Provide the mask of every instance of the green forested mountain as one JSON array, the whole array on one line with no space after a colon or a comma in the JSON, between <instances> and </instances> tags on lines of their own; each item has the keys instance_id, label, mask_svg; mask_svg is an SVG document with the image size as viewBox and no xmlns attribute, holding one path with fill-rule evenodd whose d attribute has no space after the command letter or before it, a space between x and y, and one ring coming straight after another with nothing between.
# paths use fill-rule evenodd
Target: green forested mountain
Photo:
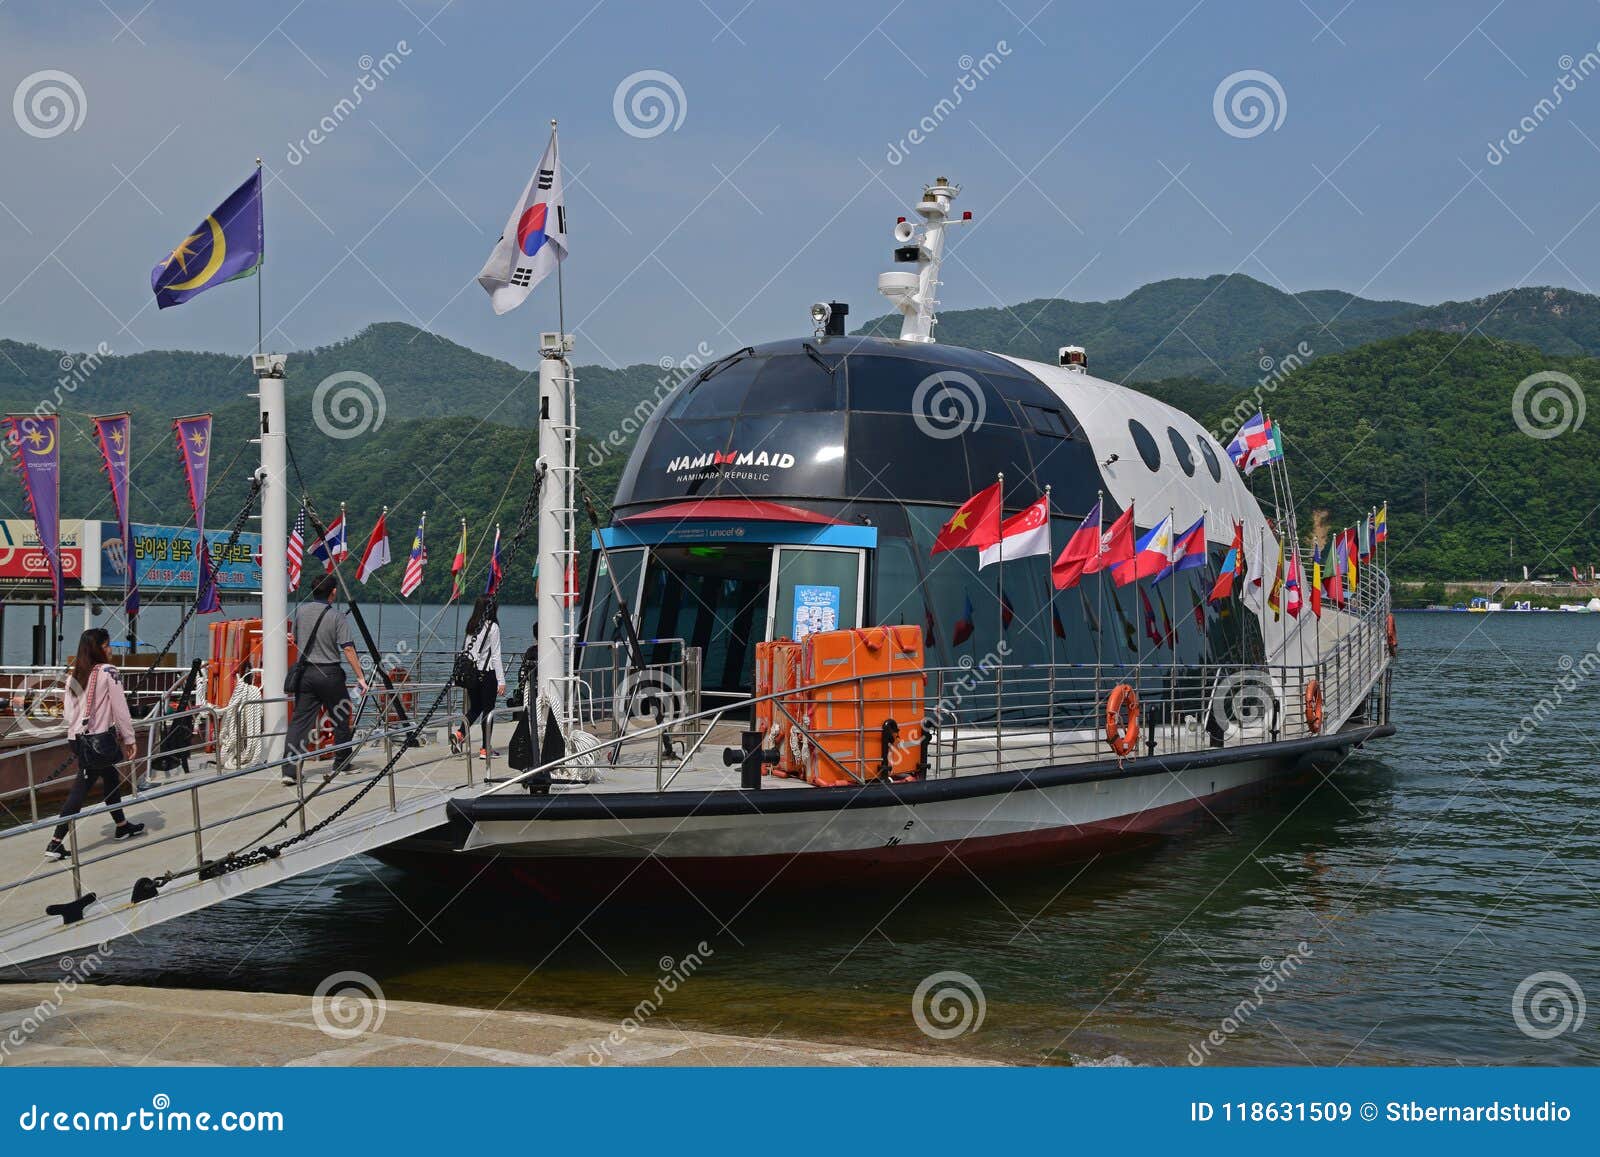
<instances>
[{"instance_id":1,"label":"green forested mountain","mask_svg":"<svg viewBox=\"0 0 1600 1157\"><path fill-rule=\"evenodd\" d=\"M1200 279L1174 279L1148 284L1122 299L1103 302L1040 300L1003 308L941 312L938 331L939 340L1053 363L1060 345L1077 344L1087 348L1091 372L1115 380L1149 381L1192 374L1242 385L1260 380L1265 370L1305 346L1312 358L1342 352L1369 342L1421 330L1480 334L1497 339L1529 344L1557 355L1600 354L1600 298L1564 289L1523 288L1470 301L1427 306L1397 301L1372 301L1334 290L1291 294L1238 274ZM859 332L898 334L899 318L877 317Z\"/></svg>"},{"instance_id":2,"label":"green forested mountain","mask_svg":"<svg viewBox=\"0 0 1600 1157\"><path fill-rule=\"evenodd\" d=\"M1586 425L1548 441L1527 437L1513 421L1511 399L1518 382L1539 370L1561 370L1585 385L1600 375L1600 299L1563 290L1519 290L1490 299L1426 307L1315 291L1291 296L1246 278L1158 282L1114 303L1035 302L1004 310L957 311L942 316L942 339L1051 361L1058 343L1086 344L1094 373L1113 378L1135 371L1140 387L1214 427L1262 382L1261 357L1279 358L1304 339L1317 355L1273 384L1265 404L1285 428L1303 524L1323 508L1337 526L1387 497L1392 517L1391 561L1401 577L1497 577L1524 564L1546 572L1600 560L1600 539L1588 510L1600 475L1600 436ZM307 486L325 518L348 502L353 540L364 539L382 503L389 502L394 585L418 515L428 510L431 565L424 597L442 596L461 516L469 520L474 588L481 583L494 518L509 531L530 482L536 450L530 429L537 375L400 323L374 325L348 341L290 356L290 442ZM187 498L169 424L175 414L211 409L218 423L208 523L224 527L242 503L255 455L253 381L246 358L176 351L106 358L88 372L66 368L62 352L0 338L0 412L25 412L58 397L64 424L63 507L69 517L109 517L109 505L86 415L128 409L135 419L134 516L143 521L187 522ZM603 504L614 491L635 426L624 421L671 388L680 372L656 365L577 368L584 475ZM347 370L368 375L383 392L382 423L369 405L366 431L350 439L330 436L329 428L363 422L359 403L329 422L330 398L314 406L317 384ZM507 575L509 599L530 598L531 549ZM19 485L0 485L0 512L16 517L24 510ZM622 445L590 452L616 430ZM1325 334L1310 320L1339 314Z\"/></svg>"}]
</instances>

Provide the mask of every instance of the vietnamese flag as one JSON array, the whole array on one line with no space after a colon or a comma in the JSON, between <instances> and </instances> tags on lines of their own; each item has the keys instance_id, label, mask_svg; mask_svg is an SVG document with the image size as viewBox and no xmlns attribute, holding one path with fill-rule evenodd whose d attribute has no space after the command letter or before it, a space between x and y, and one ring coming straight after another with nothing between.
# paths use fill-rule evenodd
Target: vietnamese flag
<instances>
[{"instance_id":1,"label":"vietnamese flag","mask_svg":"<svg viewBox=\"0 0 1600 1157\"><path fill-rule=\"evenodd\" d=\"M1069 589L1079 583L1088 564L1100 554L1102 505L1098 500L1052 565L1052 577L1056 589Z\"/></svg>"},{"instance_id":2,"label":"vietnamese flag","mask_svg":"<svg viewBox=\"0 0 1600 1157\"><path fill-rule=\"evenodd\" d=\"M940 530L929 554L969 547L981 549L997 544L1001 538L1001 515L1002 493L1001 483L997 482L966 501Z\"/></svg>"},{"instance_id":3,"label":"vietnamese flag","mask_svg":"<svg viewBox=\"0 0 1600 1157\"><path fill-rule=\"evenodd\" d=\"M1129 509L1116 519L1111 528L1102 535L1098 554L1085 565L1083 573L1092 574L1133 559L1135 546L1134 524L1134 506L1130 503Z\"/></svg>"}]
</instances>

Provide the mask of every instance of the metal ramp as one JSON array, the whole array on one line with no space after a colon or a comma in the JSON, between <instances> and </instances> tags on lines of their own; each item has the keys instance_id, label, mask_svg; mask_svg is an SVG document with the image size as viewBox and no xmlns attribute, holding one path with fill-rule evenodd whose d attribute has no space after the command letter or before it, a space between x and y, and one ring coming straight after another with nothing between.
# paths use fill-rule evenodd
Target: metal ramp
<instances>
[{"instance_id":1,"label":"metal ramp","mask_svg":"<svg viewBox=\"0 0 1600 1157\"><path fill-rule=\"evenodd\" d=\"M449 799L482 784L485 766L470 755L450 754L444 727L456 714L440 711L440 721L423 733L421 746L405 746L413 724L382 724L357 737L357 752L348 771L331 776L331 760L308 759L298 788L283 785L284 761L260 763L237 770L203 769L150 782L120 803L130 819L147 825L142 836L116 842L109 809L97 802L74 817L67 842L71 858L56 862L43 856L60 806L40 783L0 798L11 827L0 830L0 965L17 965L80 951L443 825ZM215 865L232 854L288 843L269 857L244 857L246 865L218 872ZM66 750L59 739L33 749L41 766L58 763ZM148 883L139 889L147 898L133 899L140 880L159 882L152 895ZM135 725L141 732L161 722L141 719ZM142 772L148 756L132 764ZM223 715L202 707L196 714ZM141 751L152 737L141 734Z\"/></svg>"}]
</instances>

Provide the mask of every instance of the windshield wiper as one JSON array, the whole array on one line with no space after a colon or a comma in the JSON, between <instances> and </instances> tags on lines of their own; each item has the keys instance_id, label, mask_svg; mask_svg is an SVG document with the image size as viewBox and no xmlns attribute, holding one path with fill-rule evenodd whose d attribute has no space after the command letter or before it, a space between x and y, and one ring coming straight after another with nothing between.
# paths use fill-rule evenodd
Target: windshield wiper
<instances>
[{"instance_id":1,"label":"windshield wiper","mask_svg":"<svg viewBox=\"0 0 1600 1157\"><path fill-rule=\"evenodd\" d=\"M698 379L700 383L708 380L725 369L744 356L754 352L753 346L746 346L727 355L712 363L703 370Z\"/></svg>"},{"instance_id":2,"label":"windshield wiper","mask_svg":"<svg viewBox=\"0 0 1600 1157\"><path fill-rule=\"evenodd\" d=\"M802 348L808 357L820 366L833 378L836 373L837 365L829 365L816 348L808 342L802 342Z\"/></svg>"}]
</instances>

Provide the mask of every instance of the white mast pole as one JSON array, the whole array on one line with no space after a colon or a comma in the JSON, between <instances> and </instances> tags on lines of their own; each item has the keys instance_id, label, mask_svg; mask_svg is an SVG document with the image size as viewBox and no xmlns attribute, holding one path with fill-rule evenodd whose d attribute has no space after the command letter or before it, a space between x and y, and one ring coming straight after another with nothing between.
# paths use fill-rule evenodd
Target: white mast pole
<instances>
[{"instance_id":1,"label":"white mast pole","mask_svg":"<svg viewBox=\"0 0 1600 1157\"><path fill-rule=\"evenodd\" d=\"M287 721L286 705L282 698L287 669L287 643L288 591L286 561L288 533L287 518L285 366L283 355L257 354L253 362L258 381L260 451L262 562L262 672L264 756L269 760L278 757Z\"/></svg>"},{"instance_id":2,"label":"white mast pole","mask_svg":"<svg viewBox=\"0 0 1600 1157\"><path fill-rule=\"evenodd\" d=\"M536 629L539 695L553 712L564 735L571 725L569 665L574 642L573 619L565 604L568 564L575 554L573 505L574 475L572 447L575 433L572 402L572 375L567 358L573 339L563 331L542 335L539 368L539 459L543 474L538 505L536 605L538 611ZM564 292L558 260L558 324L564 326ZM543 721L542 715L534 727L538 737ZM551 119L552 134L554 138L557 122Z\"/></svg>"}]
</instances>

